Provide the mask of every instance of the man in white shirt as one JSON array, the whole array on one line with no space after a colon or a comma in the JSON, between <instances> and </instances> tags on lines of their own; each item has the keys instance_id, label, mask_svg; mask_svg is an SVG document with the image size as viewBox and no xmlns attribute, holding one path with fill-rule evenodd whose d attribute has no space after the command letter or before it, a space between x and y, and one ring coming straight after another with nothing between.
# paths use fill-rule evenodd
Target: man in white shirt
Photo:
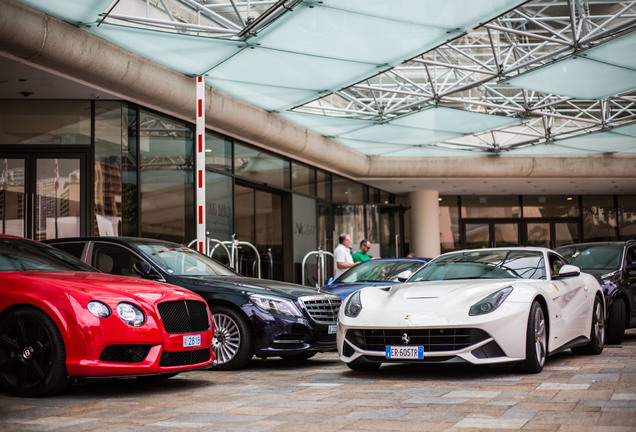
<instances>
[{"instance_id":1,"label":"man in white shirt","mask_svg":"<svg viewBox=\"0 0 636 432\"><path fill-rule=\"evenodd\" d=\"M338 246L334 249L334 260L335 264L334 269L334 278L336 278L345 271L349 268L354 266L358 263L354 263L351 254L350 249L352 240L349 234L342 233L339 237L339 242Z\"/></svg>"}]
</instances>

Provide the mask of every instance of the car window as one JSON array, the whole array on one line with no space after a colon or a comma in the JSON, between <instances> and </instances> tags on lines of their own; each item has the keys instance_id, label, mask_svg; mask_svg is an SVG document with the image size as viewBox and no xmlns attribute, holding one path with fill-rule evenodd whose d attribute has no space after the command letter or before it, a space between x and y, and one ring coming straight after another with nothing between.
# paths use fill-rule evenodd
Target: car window
<instances>
[{"instance_id":1,"label":"car window","mask_svg":"<svg viewBox=\"0 0 636 432\"><path fill-rule=\"evenodd\" d=\"M464 279L495 279L512 278L535 279L546 279L543 253L536 251L504 250L489 250L487 251L473 251L443 255L430 262L407 281L411 282L437 280Z\"/></svg>"},{"instance_id":2,"label":"car window","mask_svg":"<svg viewBox=\"0 0 636 432\"><path fill-rule=\"evenodd\" d=\"M397 281L397 276L404 271L409 271L414 272L424 265L423 263L415 260L399 261L380 261L370 260L357 265L346 272L336 279L335 283L375 282Z\"/></svg>"},{"instance_id":3,"label":"car window","mask_svg":"<svg viewBox=\"0 0 636 432\"><path fill-rule=\"evenodd\" d=\"M52 247L37 242L17 239L0 239L0 271L30 271L34 270L45 271L84 271L95 272L95 270L78 259Z\"/></svg>"},{"instance_id":4,"label":"car window","mask_svg":"<svg viewBox=\"0 0 636 432\"><path fill-rule=\"evenodd\" d=\"M169 274L179 276L217 276L221 275L236 276L234 272L215 260L184 246L161 243L135 243L135 245L147 255L157 266L161 268Z\"/></svg>"},{"instance_id":5,"label":"car window","mask_svg":"<svg viewBox=\"0 0 636 432\"><path fill-rule=\"evenodd\" d=\"M584 271L607 271L618 270L620 267L623 249L622 245L612 245L604 244L602 245L592 245L570 246L559 250L562 256L572 264Z\"/></svg>"},{"instance_id":6,"label":"car window","mask_svg":"<svg viewBox=\"0 0 636 432\"><path fill-rule=\"evenodd\" d=\"M72 255L79 259L82 259L85 246L85 242L69 242L67 243L54 243L53 245L54 247Z\"/></svg>"},{"instance_id":7,"label":"car window","mask_svg":"<svg viewBox=\"0 0 636 432\"><path fill-rule=\"evenodd\" d=\"M142 260L131 251L122 246L97 242L93 244L92 262L95 267L103 272L113 274L125 276L142 277L133 270L134 263Z\"/></svg>"}]
</instances>

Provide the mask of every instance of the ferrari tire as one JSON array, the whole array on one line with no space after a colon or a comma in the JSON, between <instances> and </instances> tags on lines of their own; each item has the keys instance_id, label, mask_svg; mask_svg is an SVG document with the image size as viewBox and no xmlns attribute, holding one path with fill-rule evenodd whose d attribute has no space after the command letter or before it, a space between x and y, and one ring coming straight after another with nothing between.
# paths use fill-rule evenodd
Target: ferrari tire
<instances>
[{"instance_id":1,"label":"ferrari tire","mask_svg":"<svg viewBox=\"0 0 636 432\"><path fill-rule=\"evenodd\" d=\"M347 365L352 371L361 372L369 372L377 370L381 365L383 363L377 362L354 361L347 363Z\"/></svg>"},{"instance_id":2,"label":"ferrari tire","mask_svg":"<svg viewBox=\"0 0 636 432\"><path fill-rule=\"evenodd\" d=\"M544 311L539 302L535 301L531 305L528 321L526 335L526 351L525 360L520 363L520 370L526 373L538 373L542 371L547 357L547 330Z\"/></svg>"},{"instance_id":3,"label":"ferrari tire","mask_svg":"<svg viewBox=\"0 0 636 432\"><path fill-rule=\"evenodd\" d=\"M572 348L572 352L576 354L593 355L598 355L603 351L605 342L605 320L603 304L600 298L596 295L593 307L591 328L590 333L590 339L588 343L584 345Z\"/></svg>"},{"instance_id":4,"label":"ferrari tire","mask_svg":"<svg viewBox=\"0 0 636 432\"><path fill-rule=\"evenodd\" d=\"M253 356L253 341L252 332L248 322L241 313L229 307L223 306L213 306L209 308L213 316L214 328L214 333L212 343L212 349L215 355L215 359L212 368L216 370L235 370L245 368Z\"/></svg>"},{"instance_id":5,"label":"ferrari tire","mask_svg":"<svg viewBox=\"0 0 636 432\"><path fill-rule=\"evenodd\" d=\"M69 382L66 367L66 353L63 339L57 327L51 318L42 311L32 307L22 307L12 311L0 321L0 387L10 394L25 397L41 397L61 392L68 386Z\"/></svg>"},{"instance_id":6,"label":"ferrari tire","mask_svg":"<svg viewBox=\"0 0 636 432\"><path fill-rule=\"evenodd\" d=\"M623 340L626 327L626 312L625 301L621 298L615 298L611 305L607 315L606 338L606 344L613 344L620 345Z\"/></svg>"}]
</instances>

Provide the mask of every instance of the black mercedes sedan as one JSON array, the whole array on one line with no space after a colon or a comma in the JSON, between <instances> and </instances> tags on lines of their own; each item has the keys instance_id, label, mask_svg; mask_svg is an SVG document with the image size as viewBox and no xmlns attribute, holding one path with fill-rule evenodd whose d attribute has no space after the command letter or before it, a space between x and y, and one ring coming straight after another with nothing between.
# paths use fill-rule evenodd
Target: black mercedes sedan
<instances>
[{"instance_id":1,"label":"black mercedes sedan","mask_svg":"<svg viewBox=\"0 0 636 432\"><path fill-rule=\"evenodd\" d=\"M569 244L558 247L554 249L573 265L577 266L584 272L594 275L602 286L607 306L606 344L622 344L625 328L636 328L636 239L628 241L604 242Z\"/></svg>"},{"instance_id":2,"label":"black mercedes sedan","mask_svg":"<svg viewBox=\"0 0 636 432\"><path fill-rule=\"evenodd\" d=\"M83 237L48 240L45 242L73 255L103 272L166 282L186 288L202 296L208 303L214 322L214 333L212 348L216 355L213 368L221 370L232 370L245 367L254 355L262 358L277 357L292 359L307 359L319 352L336 350L336 319L341 301L337 295L299 285L283 282L244 277L213 259L188 247L167 241L124 237Z\"/></svg>"}]
</instances>

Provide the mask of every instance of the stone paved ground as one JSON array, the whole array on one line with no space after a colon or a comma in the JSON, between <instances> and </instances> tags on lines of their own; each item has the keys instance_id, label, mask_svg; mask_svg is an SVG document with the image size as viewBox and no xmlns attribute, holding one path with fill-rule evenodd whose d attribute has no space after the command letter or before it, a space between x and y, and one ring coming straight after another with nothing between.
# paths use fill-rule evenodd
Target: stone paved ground
<instances>
[{"instance_id":1,"label":"stone paved ground","mask_svg":"<svg viewBox=\"0 0 636 432\"><path fill-rule=\"evenodd\" d=\"M12 398L0 393L0 431L141 431L184 430L329 432L334 431L491 431L520 430L572 432L601 431L636 432L636 330L629 330L623 346L608 346L600 356L575 356L568 352L550 358L543 372L536 375L524 375L505 368L428 365L386 365L373 373L353 373L339 361L335 353L321 354L306 362L292 363L276 359L252 361L249 369L235 372L200 371L185 373L164 382L149 383L141 380L123 380L94 383L72 388L62 395L40 399Z\"/></svg>"}]
</instances>

